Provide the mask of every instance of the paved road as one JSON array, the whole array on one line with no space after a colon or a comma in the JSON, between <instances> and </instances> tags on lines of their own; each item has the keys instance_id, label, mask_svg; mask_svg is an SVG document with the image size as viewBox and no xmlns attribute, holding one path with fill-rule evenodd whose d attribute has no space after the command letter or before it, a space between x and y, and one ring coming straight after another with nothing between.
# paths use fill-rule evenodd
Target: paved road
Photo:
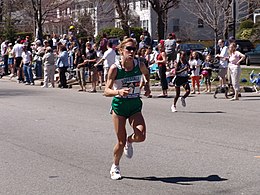
<instances>
[{"instance_id":1,"label":"paved road","mask_svg":"<svg viewBox=\"0 0 260 195\"><path fill-rule=\"evenodd\" d=\"M116 140L113 131L111 117L108 113L111 99L103 97L101 93L93 94L76 92L75 89L64 90L58 89L43 89L38 86L26 86L5 80L0 80L0 106L1 110L0 145L0 195L74 195L111 194L170 195L213 195L217 194L236 195L240 194L249 195L260 195L260 141L259 120L260 94L251 93L242 95L241 101L231 102L227 100L220 94L218 99L213 99L211 95L202 94L190 96L187 101L187 108L182 108L179 102L176 113L170 113L171 98L162 99L158 98L143 98L144 106L143 113L147 123L147 139L144 143L134 144L134 157L130 160L123 157L121 163L122 174L124 178L120 181L111 181L109 171L112 161L112 149ZM127 132L131 132L129 127Z\"/></svg>"}]
</instances>

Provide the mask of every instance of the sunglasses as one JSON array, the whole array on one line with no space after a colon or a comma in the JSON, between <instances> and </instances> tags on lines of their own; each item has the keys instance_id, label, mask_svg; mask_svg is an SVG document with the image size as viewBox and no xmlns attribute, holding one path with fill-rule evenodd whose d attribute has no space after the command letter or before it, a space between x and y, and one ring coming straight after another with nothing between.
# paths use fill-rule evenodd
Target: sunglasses
<instances>
[{"instance_id":1,"label":"sunglasses","mask_svg":"<svg viewBox=\"0 0 260 195\"><path fill-rule=\"evenodd\" d=\"M134 51L135 52L137 48L132 46L128 46L124 48L129 51Z\"/></svg>"}]
</instances>

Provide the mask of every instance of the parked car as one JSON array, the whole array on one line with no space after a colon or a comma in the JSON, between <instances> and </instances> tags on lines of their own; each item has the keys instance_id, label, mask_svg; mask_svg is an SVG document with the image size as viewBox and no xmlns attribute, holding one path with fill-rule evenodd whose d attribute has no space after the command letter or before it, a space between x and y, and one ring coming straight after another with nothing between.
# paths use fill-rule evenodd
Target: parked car
<instances>
[{"instance_id":1,"label":"parked car","mask_svg":"<svg viewBox=\"0 0 260 195\"><path fill-rule=\"evenodd\" d=\"M180 45L180 49L183 51L189 52L194 51L199 51L203 52L204 51L206 47L204 45L196 43L185 43Z\"/></svg>"},{"instance_id":2,"label":"parked car","mask_svg":"<svg viewBox=\"0 0 260 195\"><path fill-rule=\"evenodd\" d=\"M252 64L260 64L260 45L259 45L254 49L253 49L249 52L247 52L245 53L246 57L245 64L246 62L246 65L250 66Z\"/></svg>"},{"instance_id":3,"label":"parked car","mask_svg":"<svg viewBox=\"0 0 260 195\"><path fill-rule=\"evenodd\" d=\"M180 44L180 50L185 52L188 58L190 56L191 52L195 51L199 54L199 58L202 60L204 60L204 52L206 48L204 45L196 43L183 43L185 44Z\"/></svg>"},{"instance_id":4,"label":"parked car","mask_svg":"<svg viewBox=\"0 0 260 195\"><path fill-rule=\"evenodd\" d=\"M247 40L236 40L237 48L237 50L244 54L247 52L250 52L253 48L254 50L254 46L251 41Z\"/></svg>"}]
</instances>

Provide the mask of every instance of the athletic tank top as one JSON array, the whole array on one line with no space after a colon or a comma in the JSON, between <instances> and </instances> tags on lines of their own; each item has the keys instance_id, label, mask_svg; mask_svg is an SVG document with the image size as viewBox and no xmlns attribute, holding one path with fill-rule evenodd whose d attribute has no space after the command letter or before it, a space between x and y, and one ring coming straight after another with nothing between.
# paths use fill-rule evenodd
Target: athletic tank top
<instances>
[{"instance_id":1,"label":"athletic tank top","mask_svg":"<svg viewBox=\"0 0 260 195\"><path fill-rule=\"evenodd\" d=\"M134 60L134 66L133 70L129 71L125 71L122 67L120 62L118 61L117 60L115 64L117 68L117 75L114 82L113 86L114 90L118 90L124 88L130 88L129 94L128 95L123 97L118 95L115 97L122 98L136 98L140 96L140 85L142 74L140 70L139 63L139 61L135 59Z\"/></svg>"}]
</instances>

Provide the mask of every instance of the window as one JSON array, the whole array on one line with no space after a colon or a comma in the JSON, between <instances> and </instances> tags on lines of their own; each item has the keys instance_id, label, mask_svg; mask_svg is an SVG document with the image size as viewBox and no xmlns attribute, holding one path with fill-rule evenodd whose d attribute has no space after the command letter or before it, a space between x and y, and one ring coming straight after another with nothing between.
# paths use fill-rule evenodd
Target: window
<instances>
[{"instance_id":1,"label":"window","mask_svg":"<svg viewBox=\"0 0 260 195\"><path fill-rule=\"evenodd\" d=\"M116 24L116 28L121 28L121 22L117 21Z\"/></svg>"},{"instance_id":2,"label":"window","mask_svg":"<svg viewBox=\"0 0 260 195\"><path fill-rule=\"evenodd\" d=\"M149 28L148 21L149 20L141 20L141 28L142 26L143 30L147 30L148 32L148 26Z\"/></svg>"},{"instance_id":3,"label":"window","mask_svg":"<svg viewBox=\"0 0 260 195\"><path fill-rule=\"evenodd\" d=\"M173 28L172 31L175 32L179 32L180 30L180 19L176 18L173 18L172 20L172 24Z\"/></svg>"},{"instance_id":4,"label":"window","mask_svg":"<svg viewBox=\"0 0 260 195\"><path fill-rule=\"evenodd\" d=\"M203 20L199 18L198 21L198 28L204 28L204 21Z\"/></svg>"},{"instance_id":5,"label":"window","mask_svg":"<svg viewBox=\"0 0 260 195\"><path fill-rule=\"evenodd\" d=\"M89 7L88 5L89 8L94 8L94 4L93 3L89 3Z\"/></svg>"},{"instance_id":6,"label":"window","mask_svg":"<svg viewBox=\"0 0 260 195\"><path fill-rule=\"evenodd\" d=\"M143 10L148 9L148 0L141 0L140 3L140 9Z\"/></svg>"}]
</instances>

